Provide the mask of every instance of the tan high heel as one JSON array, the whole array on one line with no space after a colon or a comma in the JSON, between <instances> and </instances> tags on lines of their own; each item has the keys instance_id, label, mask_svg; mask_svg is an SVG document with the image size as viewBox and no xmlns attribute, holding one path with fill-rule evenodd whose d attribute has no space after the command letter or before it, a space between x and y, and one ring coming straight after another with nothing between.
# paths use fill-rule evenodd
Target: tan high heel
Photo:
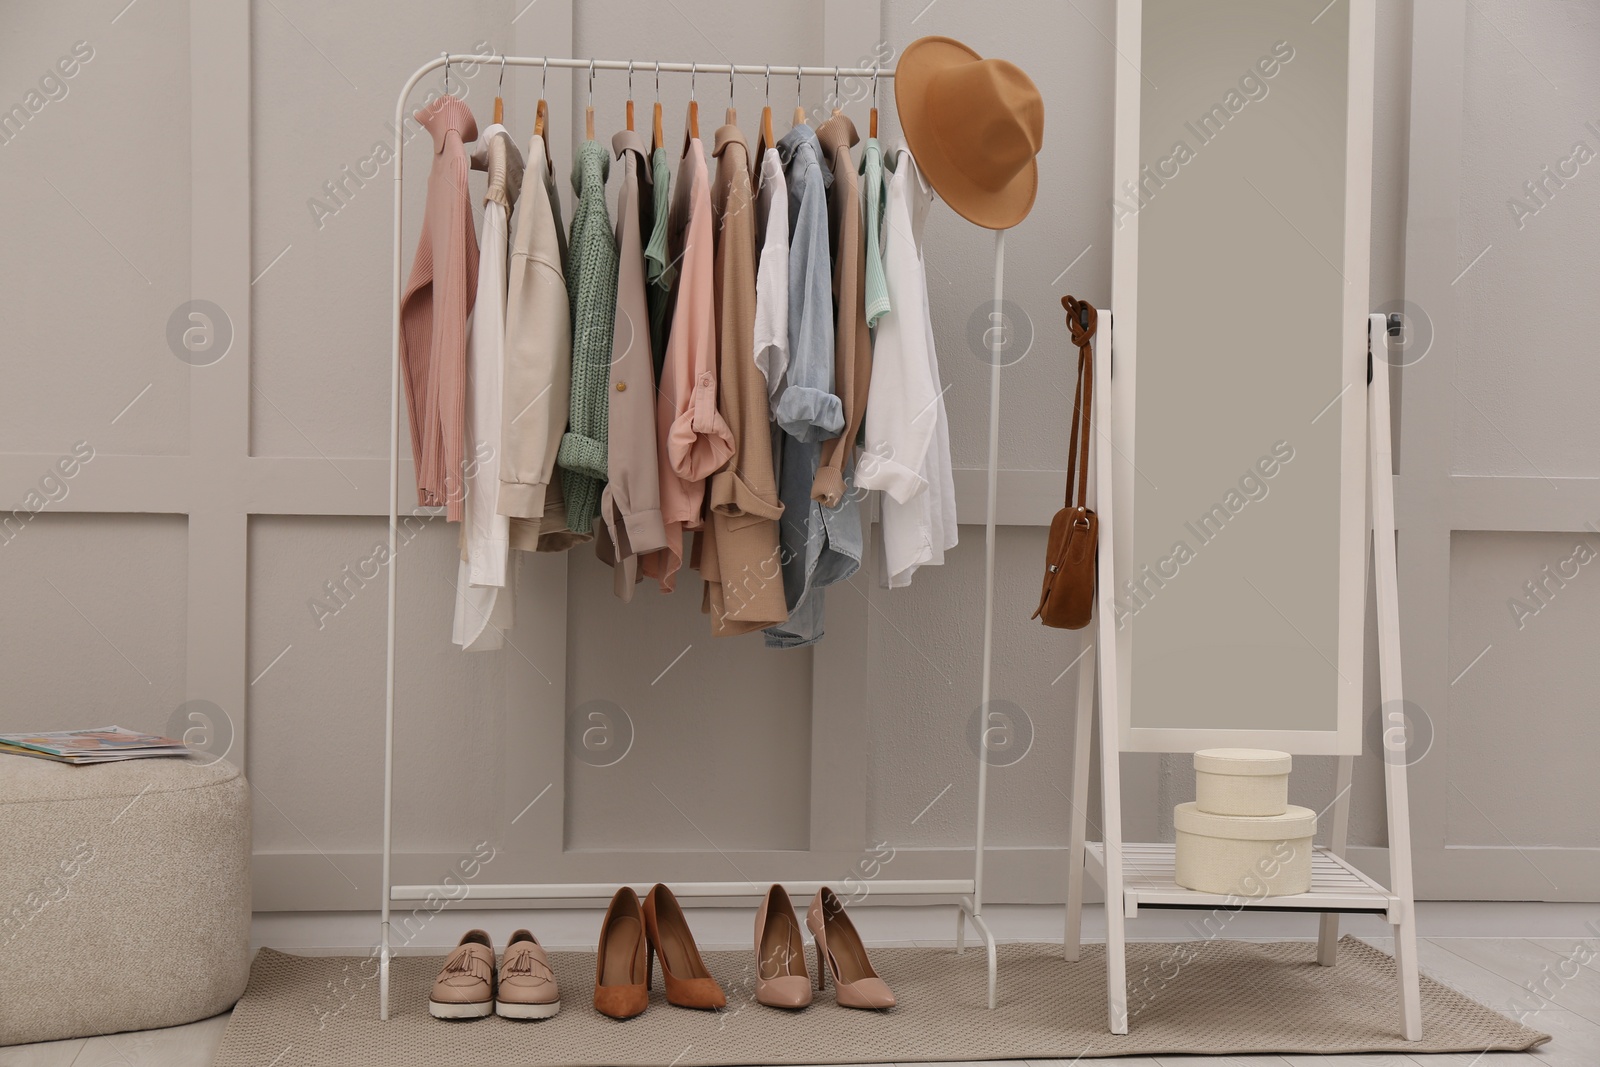
<instances>
[{"instance_id":1,"label":"tan high heel","mask_svg":"<svg viewBox=\"0 0 1600 1067\"><path fill-rule=\"evenodd\" d=\"M755 923L755 947L757 968L754 995L758 1003L783 1009L799 1009L810 1005L812 997L801 930L791 901L782 885L773 884L757 912Z\"/></svg>"},{"instance_id":2,"label":"tan high heel","mask_svg":"<svg viewBox=\"0 0 1600 1067\"><path fill-rule=\"evenodd\" d=\"M712 1011L726 1006L726 995L705 966L681 908L669 887L658 883L649 892L643 905L646 932L653 957L659 958L667 1001L675 1006Z\"/></svg>"},{"instance_id":3,"label":"tan high heel","mask_svg":"<svg viewBox=\"0 0 1600 1067\"><path fill-rule=\"evenodd\" d=\"M644 918L639 899L631 887L624 886L616 892L604 918L597 947L597 967L594 1002L597 1012L615 1019L627 1019L641 1014L648 1006L652 967L647 944Z\"/></svg>"},{"instance_id":4,"label":"tan high heel","mask_svg":"<svg viewBox=\"0 0 1600 1067\"><path fill-rule=\"evenodd\" d=\"M894 994L873 969L860 936L833 891L825 886L819 889L807 911L807 925L814 937L818 959L818 990L825 988L825 973L831 971L834 979L836 1003L844 1007L867 1009L887 1009L897 1004Z\"/></svg>"}]
</instances>

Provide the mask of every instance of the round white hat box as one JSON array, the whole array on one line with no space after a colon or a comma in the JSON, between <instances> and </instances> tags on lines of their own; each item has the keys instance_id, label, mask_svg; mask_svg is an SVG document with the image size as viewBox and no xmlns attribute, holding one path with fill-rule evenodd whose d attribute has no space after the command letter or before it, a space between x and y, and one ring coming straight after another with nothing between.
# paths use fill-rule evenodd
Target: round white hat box
<instances>
[{"instance_id":1,"label":"round white hat box","mask_svg":"<svg viewBox=\"0 0 1600 1067\"><path fill-rule=\"evenodd\" d=\"M1310 889L1316 813L1304 807L1292 806L1282 815L1262 817L1223 816L1202 812L1193 802L1177 805L1174 811L1176 841L1174 878L1178 885L1201 892L1255 898L1303 893Z\"/></svg>"},{"instance_id":2,"label":"round white hat box","mask_svg":"<svg viewBox=\"0 0 1600 1067\"><path fill-rule=\"evenodd\" d=\"M1221 815L1246 816L1276 816L1288 811L1288 779L1292 764L1291 754L1279 751L1236 748L1217 748L1196 752L1192 758L1196 774L1196 807L1203 812Z\"/></svg>"}]
</instances>

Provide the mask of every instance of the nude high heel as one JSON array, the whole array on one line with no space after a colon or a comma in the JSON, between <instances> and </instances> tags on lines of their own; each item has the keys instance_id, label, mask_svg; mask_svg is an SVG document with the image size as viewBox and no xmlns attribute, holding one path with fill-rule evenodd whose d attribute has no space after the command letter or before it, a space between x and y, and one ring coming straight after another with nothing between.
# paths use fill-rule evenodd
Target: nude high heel
<instances>
[{"instance_id":1,"label":"nude high heel","mask_svg":"<svg viewBox=\"0 0 1600 1067\"><path fill-rule=\"evenodd\" d=\"M777 1008L800 1009L810 1005L812 998L809 977L806 972L806 956L799 924L790 898L782 885L773 884L757 912L755 923L755 947L757 968L754 996L759 1003Z\"/></svg>"},{"instance_id":2,"label":"nude high heel","mask_svg":"<svg viewBox=\"0 0 1600 1067\"><path fill-rule=\"evenodd\" d=\"M830 888L824 886L818 890L808 909L807 924L814 937L818 958L818 990L825 988L825 973L831 971L834 980L836 1002L843 1007L885 1010L897 1004L894 994L873 969L861 938L837 897Z\"/></svg>"}]
</instances>

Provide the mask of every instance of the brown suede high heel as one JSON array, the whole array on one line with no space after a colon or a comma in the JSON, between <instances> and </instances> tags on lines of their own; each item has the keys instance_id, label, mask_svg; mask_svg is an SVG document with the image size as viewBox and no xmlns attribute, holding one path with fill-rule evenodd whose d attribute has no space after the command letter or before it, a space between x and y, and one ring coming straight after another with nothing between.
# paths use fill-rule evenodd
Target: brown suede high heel
<instances>
[{"instance_id":1,"label":"brown suede high heel","mask_svg":"<svg viewBox=\"0 0 1600 1067\"><path fill-rule=\"evenodd\" d=\"M726 1007L726 995L705 966L681 908L669 887L658 883L649 892L644 902L643 911L650 950L660 962L668 1003L691 1009L712 1010Z\"/></svg>"},{"instance_id":2,"label":"brown suede high heel","mask_svg":"<svg viewBox=\"0 0 1600 1067\"><path fill-rule=\"evenodd\" d=\"M616 892L604 918L597 947L597 967L594 1002L597 1012L615 1019L627 1019L639 1015L649 1006L650 968L644 918L637 893L630 887L624 886Z\"/></svg>"},{"instance_id":3,"label":"brown suede high heel","mask_svg":"<svg viewBox=\"0 0 1600 1067\"><path fill-rule=\"evenodd\" d=\"M757 970L753 997L761 1004L786 1009L800 1009L810 1005L812 997L800 927L791 900L782 885L773 884L756 914L754 933Z\"/></svg>"},{"instance_id":4,"label":"brown suede high heel","mask_svg":"<svg viewBox=\"0 0 1600 1067\"><path fill-rule=\"evenodd\" d=\"M893 993L872 967L861 939L837 897L829 887L819 889L808 910L807 924L815 939L818 961L818 990L825 988L825 975L830 969L834 978L836 1001L842 1007L868 1009L885 1009L895 1006L896 1000Z\"/></svg>"}]
</instances>

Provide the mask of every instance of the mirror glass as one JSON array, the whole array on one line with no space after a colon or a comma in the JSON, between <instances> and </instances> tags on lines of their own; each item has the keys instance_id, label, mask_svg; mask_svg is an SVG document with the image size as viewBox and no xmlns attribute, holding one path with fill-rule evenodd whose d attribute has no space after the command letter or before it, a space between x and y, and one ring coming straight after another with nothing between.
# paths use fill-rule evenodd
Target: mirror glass
<instances>
[{"instance_id":1,"label":"mirror glass","mask_svg":"<svg viewBox=\"0 0 1600 1067\"><path fill-rule=\"evenodd\" d=\"M1364 391L1350 390L1346 299L1347 123L1350 70L1350 4L1315 0L1143 0L1140 47L1138 177L1131 187L1124 167L1114 210L1119 234L1137 216L1137 336L1130 492L1119 499L1119 515L1132 518L1131 555L1118 558L1117 624L1131 651L1127 723L1137 730L1335 731L1345 690L1360 687L1340 649L1342 590L1359 577L1341 570L1341 507L1362 500L1343 491L1353 476L1342 392L1364 405Z\"/></svg>"}]
</instances>

